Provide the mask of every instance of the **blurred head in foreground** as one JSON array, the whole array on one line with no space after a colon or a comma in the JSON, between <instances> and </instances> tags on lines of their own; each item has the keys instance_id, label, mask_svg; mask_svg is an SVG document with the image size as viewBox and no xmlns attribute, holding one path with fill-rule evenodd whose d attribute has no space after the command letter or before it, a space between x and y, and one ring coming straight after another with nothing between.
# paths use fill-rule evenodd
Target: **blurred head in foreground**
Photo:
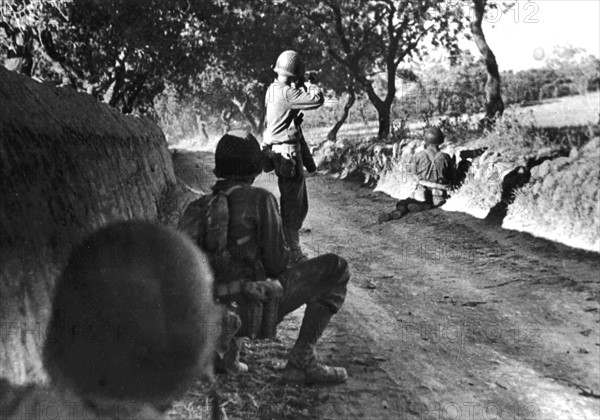
<instances>
[{"instance_id":1,"label":"blurred head in foreground","mask_svg":"<svg viewBox=\"0 0 600 420\"><path fill-rule=\"evenodd\" d=\"M69 262L56 284L52 313L44 349L44 364L53 382L67 387L81 396L132 400L151 403L167 399L202 374L211 375L214 343L219 334L218 323L219 312L213 300L212 274L201 251L185 236L168 228L144 222L122 222L104 228L92 234L73 251Z\"/></svg>"}]
</instances>

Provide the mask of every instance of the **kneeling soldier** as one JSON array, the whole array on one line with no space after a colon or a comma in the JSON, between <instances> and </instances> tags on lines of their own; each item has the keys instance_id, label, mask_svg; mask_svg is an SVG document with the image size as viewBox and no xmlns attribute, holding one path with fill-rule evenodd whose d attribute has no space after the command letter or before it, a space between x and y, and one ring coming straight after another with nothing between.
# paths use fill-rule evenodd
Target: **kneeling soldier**
<instances>
[{"instance_id":1,"label":"kneeling soldier","mask_svg":"<svg viewBox=\"0 0 600 420\"><path fill-rule=\"evenodd\" d=\"M389 213L384 213L379 216L379 222L398 219L410 212L418 212L442 206L448 198L448 190L455 186L458 180L455 162L448 154L440 150L440 146L444 141L444 133L438 128L430 128L425 135L425 149L417 153L414 157L415 173L418 178L418 183L412 197L399 201L396 206L396 210Z\"/></svg>"},{"instance_id":2,"label":"kneeling soldier","mask_svg":"<svg viewBox=\"0 0 600 420\"><path fill-rule=\"evenodd\" d=\"M349 274L346 261L336 255L329 254L301 262L287 270L289 254L275 196L268 191L252 186L255 177L262 172L263 158L258 142L250 133L239 135L227 134L220 139L215 152L215 173L219 179L214 187L211 195L205 196L189 205L180 223L180 229L186 232L207 252L215 270L217 299L241 317L241 328L237 335L253 338L275 338L277 324L288 314L303 305L307 305L297 341L291 351L283 376L289 381L311 383L342 383L348 378L344 368L328 366L318 363L314 347L332 317L340 308L344 302ZM241 370L236 357L229 357L234 364L233 370ZM225 231L225 239L219 239Z\"/></svg>"}]
</instances>

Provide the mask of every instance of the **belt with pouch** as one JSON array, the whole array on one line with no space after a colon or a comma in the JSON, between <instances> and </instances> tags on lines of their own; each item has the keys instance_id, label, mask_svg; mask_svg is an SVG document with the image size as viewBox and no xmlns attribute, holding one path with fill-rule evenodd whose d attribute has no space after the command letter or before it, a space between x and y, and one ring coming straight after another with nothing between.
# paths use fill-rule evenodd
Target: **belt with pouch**
<instances>
[{"instance_id":1,"label":"belt with pouch","mask_svg":"<svg viewBox=\"0 0 600 420\"><path fill-rule=\"evenodd\" d=\"M296 142L294 143L280 143L272 145L272 151L279 154L283 156L292 156L296 155L300 153L300 144Z\"/></svg>"}]
</instances>

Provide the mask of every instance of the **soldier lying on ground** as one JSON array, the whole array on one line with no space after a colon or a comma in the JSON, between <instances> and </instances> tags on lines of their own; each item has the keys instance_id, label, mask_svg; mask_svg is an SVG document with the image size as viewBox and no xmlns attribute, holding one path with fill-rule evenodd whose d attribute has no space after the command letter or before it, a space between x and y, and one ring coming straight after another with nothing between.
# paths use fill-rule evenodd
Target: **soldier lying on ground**
<instances>
[{"instance_id":1,"label":"soldier lying on ground","mask_svg":"<svg viewBox=\"0 0 600 420\"><path fill-rule=\"evenodd\" d=\"M378 219L380 223L390 220L399 219L409 212L418 212L442 206L448 198L448 191L458 180L455 162L447 153L440 151L440 146L444 141L444 133L438 128L431 128L425 135L426 148L415 155L414 160L415 173L419 180L412 197L402 200L397 203L395 211L381 214Z\"/></svg>"},{"instance_id":2,"label":"soldier lying on ground","mask_svg":"<svg viewBox=\"0 0 600 420\"><path fill-rule=\"evenodd\" d=\"M170 399L187 384L201 375L211 376L215 338L219 337L218 323L222 313L212 298L212 275L203 255L187 237L171 229L143 222L123 222L97 231L76 248L56 285L51 316L43 351L44 366L51 380L49 385L14 388L2 396L2 418L13 419L34 418L75 419L162 419Z\"/></svg>"},{"instance_id":3,"label":"soldier lying on ground","mask_svg":"<svg viewBox=\"0 0 600 420\"><path fill-rule=\"evenodd\" d=\"M342 383L348 378L344 368L326 366L317 361L315 349L316 344L333 315L338 311L344 302L349 274L346 261L332 253L304 261L288 269L289 254L275 197L269 191L251 186L256 176L262 172L263 158L258 141L249 132L239 135L227 134L221 138L215 152L215 174L219 179L213 188L213 193L203 197L189 205L180 223L180 229L188 233L208 254L215 271L217 299L231 310L224 324L229 325L222 344L230 345L218 351L224 370L243 371L248 368L238 360L239 348L233 336L239 326L238 336L254 338L275 338L277 325L288 314L303 305L307 305L298 338L290 353L283 377L289 381L311 383ZM236 325L233 313L241 317L241 326Z\"/></svg>"}]
</instances>

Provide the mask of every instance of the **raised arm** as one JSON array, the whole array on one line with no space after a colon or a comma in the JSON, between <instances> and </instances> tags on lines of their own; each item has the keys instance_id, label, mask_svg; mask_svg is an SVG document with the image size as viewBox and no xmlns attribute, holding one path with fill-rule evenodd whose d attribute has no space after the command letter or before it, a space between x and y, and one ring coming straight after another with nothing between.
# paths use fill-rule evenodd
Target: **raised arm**
<instances>
[{"instance_id":1,"label":"raised arm","mask_svg":"<svg viewBox=\"0 0 600 420\"><path fill-rule=\"evenodd\" d=\"M290 105L291 109L304 110L310 110L318 108L324 104L324 96L320 88L313 84L307 83L305 89L301 88L288 87L284 92L284 98Z\"/></svg>"}]
</instances>

